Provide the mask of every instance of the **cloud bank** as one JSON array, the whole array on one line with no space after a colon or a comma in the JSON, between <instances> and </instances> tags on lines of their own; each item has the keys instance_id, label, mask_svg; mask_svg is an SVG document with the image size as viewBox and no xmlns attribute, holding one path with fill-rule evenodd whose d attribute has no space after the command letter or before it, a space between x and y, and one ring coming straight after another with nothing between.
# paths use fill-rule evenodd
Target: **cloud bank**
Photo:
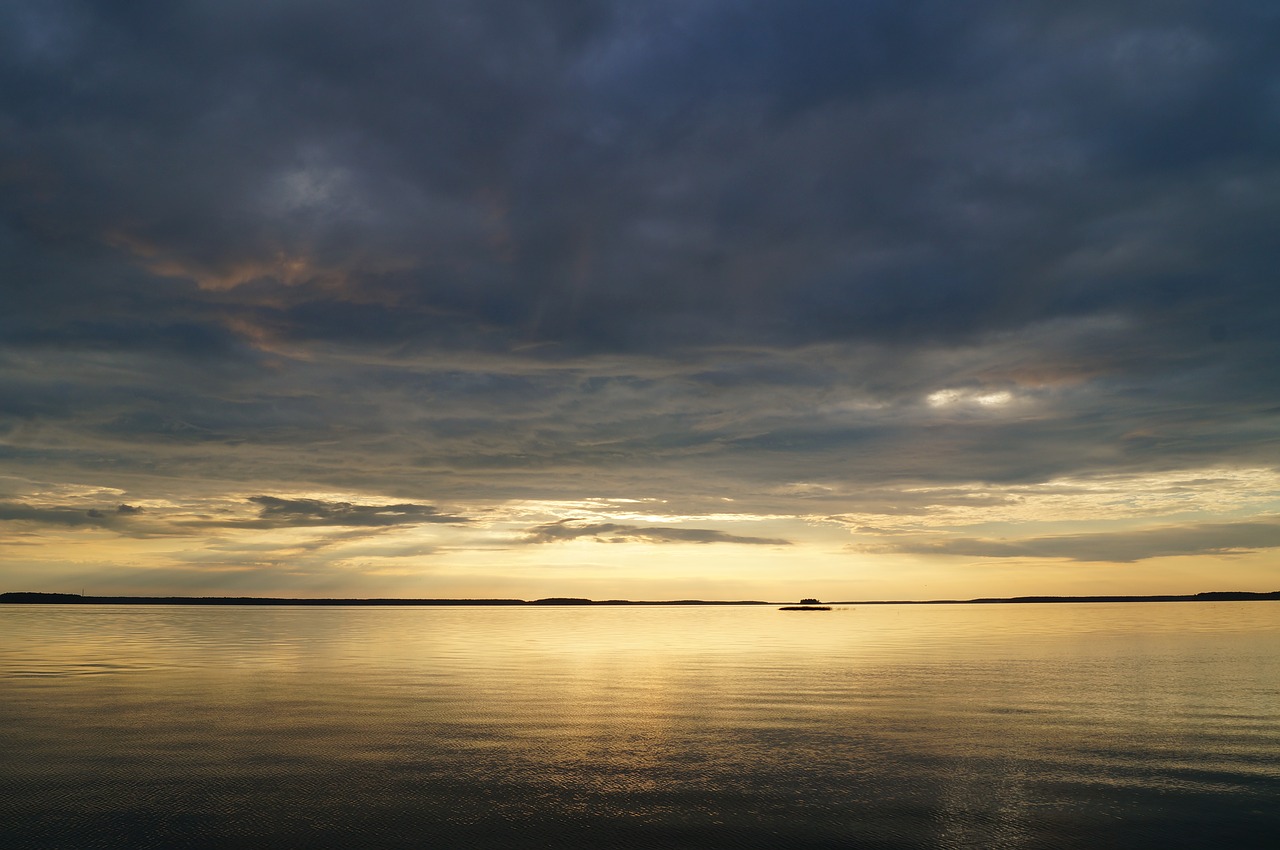
<instances>
[{"instance_id":1,"label":"cloud bank","mask_svg":"<svg viewBox=\"0 0 1280 850\"><path fill-rule=\"evenodd\" d=\"M712 529L661 527L650 527L612 523L580 523L568 519L527 529L525 543L550 543L587 538L601 542L620 543L635 541L650 543L693 543L697 544L726 543L756 545L791 545L789 540L735 535Z\"/></svg>"},{"instance_id":2,"label":"cloud bank","mask_svg":"<svg viewBox=\"0 0 1280 850\"><path fill-rule=\"evenodd\" d=\"M1209 523L1161 527L1119 532L1101 532L1038 537L1016 540L956 537L934 542L927 541L894 543L888 547L890 551L905 553L970 556L988 558L1056 558L1084 561L1125 563L1160 557L1209 554L1218 555L1240 554L1265 549L1280 548L1280 520L1269 518L1259 522Z\"/></svg>"}]
</instances>

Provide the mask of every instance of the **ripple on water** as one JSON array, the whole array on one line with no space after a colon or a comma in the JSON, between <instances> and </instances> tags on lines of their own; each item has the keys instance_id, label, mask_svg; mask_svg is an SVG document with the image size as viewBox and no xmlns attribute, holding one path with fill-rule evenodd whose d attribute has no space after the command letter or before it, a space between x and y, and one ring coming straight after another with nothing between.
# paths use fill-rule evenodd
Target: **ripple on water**
<instances>
[{"instance_id":1,"label":"ripple on water","mask_svg":"<svg viewBox=\"0 0 1280 850\"><path fill-rule=\"evenodd\" d=\"M0 678L59 678L113 675L153 671L159 668L154 665L128 664L100 662L75 662L37 668L9 668L0 670Z\"/></svg>"},{"instance_id":2,"label":"ripple on water","mask_svg":"<svg viewBox=\"0 0 1280 850\"><path fill-rule=\"evenodd\" d=\"M1216 835L1219 846L1270 847L1280 815L1268 802L1280 796L1279 605L1239 603L1251 607L1071 606L865 607L837 616L796 620L767 609L150 609L0 610L0 729L0 821L19 846L372 846L993 847L1195 847Z\"/></svg>"}]
</instances>

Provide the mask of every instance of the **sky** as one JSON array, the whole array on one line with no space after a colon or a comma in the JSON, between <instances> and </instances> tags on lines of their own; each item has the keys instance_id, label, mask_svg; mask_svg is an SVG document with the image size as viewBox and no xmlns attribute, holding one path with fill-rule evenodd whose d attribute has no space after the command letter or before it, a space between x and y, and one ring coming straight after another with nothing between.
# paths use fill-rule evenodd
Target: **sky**
<instances>
[{"instance_id":1,"label":"sky","mask_svg":"<svg viewBox=\"0 0 1280 850\"><path fill-rule=\"evenodd\" d=\"M195 595L830 600L1280 589L1280 8L1271 0L1108 2L833 0L621 2L11 1L0 6L0 590Z\"/></svg>"}]
</instances>

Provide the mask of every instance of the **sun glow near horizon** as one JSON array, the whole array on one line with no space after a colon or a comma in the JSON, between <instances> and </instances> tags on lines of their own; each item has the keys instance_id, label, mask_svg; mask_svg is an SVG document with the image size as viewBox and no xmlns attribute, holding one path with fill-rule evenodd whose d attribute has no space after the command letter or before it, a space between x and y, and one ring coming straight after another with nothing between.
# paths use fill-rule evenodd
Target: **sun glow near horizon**
<instances>
[{"instance_id":1,"label":"sun glow near horizon","mask_svg":"<svg viewBox=\"0 0 1280 850\"><path fill-rule=\"evenodd\" d=\"M663 498L626 496L430 506L365 493L322 489L284 491L270 498L244 493L173 503L158 498L113 512L105 503L122 497L121 490L79 485L75 514L63 507L61 531L41 533L41 547L32 549L30 530L0 540L9 557L12 589L55 589L91 585L96 593L283 595L402 596L519 596L588 595L613 598L790 598L797 587L822 586L825 598L967 598L977 596L1181 593L1220 589L1267 590L1273 563L1265 549L1280 539L1280 474L1268 468L1218 468L1153 475L1058 479L1041 484L910 486L868 494L826 485L791 484L781 492L700 503L718 510L695 511ZM29 493L29 505L66 506L68 489Z\"/></svg>"}]
</instances>

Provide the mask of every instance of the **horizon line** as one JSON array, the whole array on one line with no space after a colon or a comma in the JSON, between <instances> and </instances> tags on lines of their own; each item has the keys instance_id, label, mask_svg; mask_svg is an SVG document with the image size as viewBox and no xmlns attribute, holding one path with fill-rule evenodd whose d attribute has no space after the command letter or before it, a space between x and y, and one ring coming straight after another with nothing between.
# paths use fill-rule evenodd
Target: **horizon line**
<instances>
[{"instance_id":1,"label":"horizon line","mask_svg":"<svg viewBox=\"0 0 1280 850\"><path fill-rule=\"evenodd\" d=\"M15 604L134 604L375 606L508 606L531 605L551 606L700 605L777 605L796 604L791 601L678 599L674 600L635 600L615 599L597 600L579 597L549 597L533 600L510 598L452 598L334 597L300 598L289 597L94 595L33 591L0 592L0 603ZM1206 591L1194 594L1123 595L1116 594L1071 596L1041 595L960 599L823 601L827 605L1010 604L1127 602L1191 602L1280 600L1280 591Z\"/></svg>"}]
</instances>

